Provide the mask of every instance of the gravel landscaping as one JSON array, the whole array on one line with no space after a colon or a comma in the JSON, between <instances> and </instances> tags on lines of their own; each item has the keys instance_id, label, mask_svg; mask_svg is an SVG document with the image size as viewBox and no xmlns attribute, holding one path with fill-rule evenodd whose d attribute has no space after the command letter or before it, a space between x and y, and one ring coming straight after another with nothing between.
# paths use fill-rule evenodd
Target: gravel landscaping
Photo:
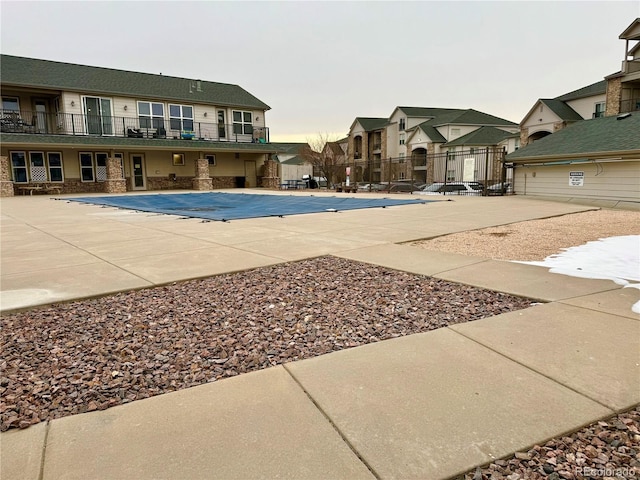
<instances>
[{"instance_id":1,"label":"gravel landscaping","mask_svg":"<svg viewBox=\"0 0 640 480\"><path fill-rule=\"evenodd\" d=\"M458 480L538 480L545 479L552 480L569 479L640 479L640 410L637 408L629 412L615 416L604 421L597 422L573 434L553 439L542 445L537 445L525 452L519 452L509 459L495 461L485 468L479 468L463 476Z\"/></svg>"},{"instance_id":2,"label":"gravel landscaping","mask_svg":"<svg viewBox=\"0 0 640 480\"><path fill-rule=\"evenodd\" d=\"M331 257L314 259L114 295L97 299L55 305L2 316L0 399L1 430L24 428L44 420L97 410L279 364L395 337L426 331L528 307L532 301L504 294Z\"/></svg>"}]
</instances>

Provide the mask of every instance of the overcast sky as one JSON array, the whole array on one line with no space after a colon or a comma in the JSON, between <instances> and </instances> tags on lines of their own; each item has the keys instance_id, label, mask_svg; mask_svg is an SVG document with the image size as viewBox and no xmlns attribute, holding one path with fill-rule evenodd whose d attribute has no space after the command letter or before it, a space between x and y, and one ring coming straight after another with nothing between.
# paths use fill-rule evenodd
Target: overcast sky
<instances>
[{"instance_id":1,"label":"overcast sky","mask_svg":"<svg viewBox=\"0 0 640 480\"><path fill-rule=\"evenodd\" d=\"M15 2L3 0L0 4L2 53L43 59L238 84L272 107L266 117L273 141L303 141L317 137L319 133L345 137L355 116L388 117L398 105L430 107L473 108L519 123L538 98L552 98L603 79L607 75L619 70L625 43L617 37L640 13L640 1L572 2L248 2L117 2Z\"/></svg>"}]
</instances>

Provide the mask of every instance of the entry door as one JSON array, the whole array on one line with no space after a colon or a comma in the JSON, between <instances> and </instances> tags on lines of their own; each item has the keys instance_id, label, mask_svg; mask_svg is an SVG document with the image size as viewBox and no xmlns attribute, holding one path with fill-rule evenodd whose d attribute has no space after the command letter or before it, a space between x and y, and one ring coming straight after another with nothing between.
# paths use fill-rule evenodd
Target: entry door
<instances>
[{"instance_id":1,"label":"entry door","mask_svg":"<svg viewBox=\"0 0 640 480\"><path fill-rule=\"evenodd\" d=\"M245 161L245 187L254 188L257 186L256 163L255 161Z\"/></svg>"},{"instance_id":2,"label":"entry door","mask_svg":"<svg viewBox=\"0 0 640 480\"><path fill-rule=\"evenodd\" d=\"M131 159L132 187L133 190L146 190L145 168L144 155L135 154L131 155Z\"/></svg>"}]
</instances>

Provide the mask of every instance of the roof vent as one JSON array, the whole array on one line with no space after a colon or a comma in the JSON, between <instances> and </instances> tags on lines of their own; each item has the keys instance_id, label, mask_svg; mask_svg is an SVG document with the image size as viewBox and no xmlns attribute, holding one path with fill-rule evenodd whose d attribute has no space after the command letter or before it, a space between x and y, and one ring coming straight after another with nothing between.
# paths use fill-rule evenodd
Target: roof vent
<instances>
[{"instance_id":1,"label":"roof vent","mask_svg":"<svg viewBox=\"0 0 640 480\"><path fill-rule=\"evenodd\" d=\"M617 120L623 120L631 116L631 113L626 113L617 116Z\"/></svg>"}]
</instances>

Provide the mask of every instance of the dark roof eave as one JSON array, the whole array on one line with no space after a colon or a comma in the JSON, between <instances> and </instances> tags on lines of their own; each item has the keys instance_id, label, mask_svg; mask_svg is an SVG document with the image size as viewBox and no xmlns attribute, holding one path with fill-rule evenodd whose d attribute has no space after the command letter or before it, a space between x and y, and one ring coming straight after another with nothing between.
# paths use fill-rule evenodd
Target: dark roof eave
<instances>
[{"instance_id":1,"label":"dark roof eave","mask_svg":"<svg viewBox=\"0 0 640 480\"><path fill-rule=\"evenodd\" d=\"M256 153L277 153L277 148L269 144L217 142L198 140L191 140L163 139L158 141L149 139L132 139L120 137L87 137L59 135L60 136L21 134L2 134L0 139L2 146L14 148L24 146L46 148L56 147L61 148L122 148L136 150L170 150L174 149L208 151L224 151L235 152L239 150L252 151ZM67 141L76 138L75 142ZM82 138L86 141L76 141ZM51 141L42 141L46 139Z\"/></svg>"},{"instance_id":2,"label":"dark roof eave","mask_svg":"<svg viewBox=\"0 0 640 480\"><path fill-rule=\"evenodd\" d=\"M75 89L66 87L50 86L43 88L41 85L5 83L3 81L2 86L3 90L7 87L22 88L29 88L41 90L58 90L67 92L100 94L109 95L114 95L126 97L132 97L131 92L111 91L88 89ZM231 103L222 101L220 102L214 102L198 99L194 104L217 106L253 108L260 108L266 111L271 110L271 107L263 102L259 105L255 104L251 104ZM161 96L150 94L146 94L141 96L135 96L142 98L155 99L167 101L185 102L184 98Z\"/></svg>"},{"instance_id":3,"label":"dark roof eave","mask_svg":"<svg viewBox=\"0 0 640 480\"><path fill-rule=\"evenodd\" d=\"M543 163L547 161L562 160L585 159L593 159L594 157L598 159L604 159L610 157L614 158L623 157L631 157L627 160L633 160L636 156L635 160L640 160L640 149L634 150L613 151L605 152L595 152L571 153L558 155L554 154L537 156L520 157L514 158L509 156L517 153L515 152L506 156L505 160L509 162L516 163L532 162L533 163Z\"/></svg>"}]
</instances>

